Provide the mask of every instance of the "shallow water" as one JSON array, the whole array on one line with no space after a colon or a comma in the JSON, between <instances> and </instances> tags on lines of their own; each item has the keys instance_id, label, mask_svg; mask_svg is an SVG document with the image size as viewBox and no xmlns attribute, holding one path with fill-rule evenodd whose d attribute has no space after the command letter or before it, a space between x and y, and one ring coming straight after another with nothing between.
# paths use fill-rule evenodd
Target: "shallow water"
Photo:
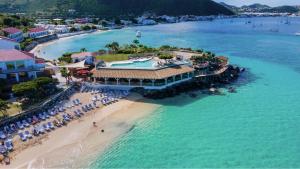
<instances>
[{"instance_id":1,"label":"shallow water","mask_svg":"<svg viewBox=\"0 0 300 169\"><path fill-rule=\"evenodd\" d=\"M229 56L232 63L246 67L248 71L234 85L239 86L236 93L227 93L223 96L206 96L200 95L196 98L191 98L187 96L182 96L168 100L156 101L163 106L149 117L137 123L135 128L123 137L88 167L93 168L115 168L182 167L213 168L221 167L228 168L239 167L248 168L252 167L261 168L292 168L300 167L300 65L300 37L294 36L295 32L300 31L299 20L295 19L290 26L279 22L279 18L264 18L254 22L259 23L266 23L266 28L254 29L239 19L233 20L209 22L196 22L133 28L108 32L97 36L92 35L77 37L73 40L69 39L63 43L57 42L62 49L54 50L54 45L45 48L47 54L61 52L65 50L77 50L84 46L91 50L96 50L111 41L118 41L122 43L128 43L134 39L136 28L142 32L141 42L149 45L156 46L167 44L186 47L201 48L215 52L220 55ZM270 32L268 28L275 27L281 28L278 33Z\"/></svg>"}]
</instances>

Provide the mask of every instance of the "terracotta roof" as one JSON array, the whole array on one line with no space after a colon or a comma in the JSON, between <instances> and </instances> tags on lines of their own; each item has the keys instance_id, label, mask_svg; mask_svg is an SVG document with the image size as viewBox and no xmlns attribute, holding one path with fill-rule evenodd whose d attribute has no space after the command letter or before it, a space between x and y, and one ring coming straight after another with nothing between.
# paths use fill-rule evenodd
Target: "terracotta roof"
<instances>
[{"instance_id":1,"label":"terracotta roof","mask_svg":"<svg viewBox=\"0 0 300 169\"><path fill-rule=\"evenodd\" d=\"M122 78L141 79L165 79L165 78L185 73L192 72L195 70L193 68L186 65L182 65L180 66L171 67L160 69L155 70L139 69L110 69L104 68L97 70L92 70L93 76L93 77L110 78Z\"/></svg>"},{"instance_id":2,"label":"terracotta roof","mask_svg":"<svg viewBox=\"0 0 300 169\"><path fill-rule=\"evenodd\" d=\"M92 53L90 52L82 52L80 53L75 53L71 55L71 58L82 58L88 56L92 56Z\"/></svg>"},{"instance_id":3,"label":"terracotta roof","mask_svg":"<svg viewBox=\"0 0 300 169\"><path fill-rule=\"evenodd\" d=\"M19 60L28 60L33 59L32 56L29 55L17 50L13 49L11 50L0 50L0 62L14 61Z\"/></svg>"},{"instance_id":4,"label":"terracotta roof","mask_svg":"<svg viewBox=\"0 0 300 169\"><path fill-rule=\"evenodd\" d=\"M17 33L22 32L22 31L18 29L13 27L8 27L10 28L4 28L3 31L10 34L14 34Z\"/></svg>"},{"instance_id":5,"label":"terracotta roof","mask_svg":"<svg viewBox=\"0 0 300 169\"><path fill-rule=\"evenodd\" d=\"M46 31L46 29L39 27L35 27L37 28L32 28L28 31L31 33L41 32Z\"/></svg>"}]
</instances>

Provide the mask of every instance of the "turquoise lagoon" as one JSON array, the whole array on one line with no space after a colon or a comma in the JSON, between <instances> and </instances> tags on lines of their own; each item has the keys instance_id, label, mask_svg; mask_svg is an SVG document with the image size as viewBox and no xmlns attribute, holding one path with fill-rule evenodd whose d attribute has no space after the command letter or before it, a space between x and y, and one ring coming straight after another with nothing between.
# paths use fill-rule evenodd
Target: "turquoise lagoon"
<instances>
[{"instance_id":1,"label":"turquoise lagoon","mask_svg":"<svg viewBox=\"0 0 300 169\"><path fill-rule=\"evenodd\" d=\"M231 62L247 68L247 72L233 85L238 87L237 92L233 94L225 92L224 96L213 96L199 95L196 99L185 95L171 99L155 101L162 106L148 117L136 123L135 128L122 137L95 161L90 161L89 168L180 168L184 167L195 168L300 168L300 162L300 37L292 35L300 30L299 18L292 18L290 25L282 23L286 18L263 18L261 19L252 19L250 25L245 23L248 19L223 20L211 22L194 22L146 27L130 28L98 34L83 36L60 41L43 49L45 56L54 56L69 50L77 50L83 47L93 50L103 47L107 42L118 41L122 43L128 43L133 40L137 29L142 32L141 42L149 45L156 46L167 44L186 47L201 48L213 51L221 55L230 56ZM274 28L279 28L278 32L269 31ZM258 28L253 24L262 26Z\"/></svg>"}]
</instances>

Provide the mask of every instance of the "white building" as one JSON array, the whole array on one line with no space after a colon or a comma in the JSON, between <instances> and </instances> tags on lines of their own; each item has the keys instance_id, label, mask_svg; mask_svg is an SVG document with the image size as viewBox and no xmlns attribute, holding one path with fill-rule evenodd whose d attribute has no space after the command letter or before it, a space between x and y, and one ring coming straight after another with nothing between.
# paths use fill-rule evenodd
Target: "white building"
<instances>
[{"instance_id":1,"label":"white building","mask_svg":"<svg viewBox=\"0 0 300 169\"><path fill-rule=\"evenodd\" d=\"M14 40L4 37L0 36L0 49L15 49L20 50L20 44Z\"/></svg>"},{"instance_id":2,"label":"white building","mask_svg":"<svg viewBox=\"0 0 300 169\"><path fill-rule=\"evenodd\" d=\"M34 58L33 54L31 54L13 49L9 50L0 50L0 78L7 79L8 82L13 83L25 81L36 78L38 73L42 71L44 71L43 70L45 66L43 63L37 63L35 59Z\"/></svg>"},{"instance_id":3,"label":"white building","mask_svg":"<svg viewBox=\"0 0 300 169\"><path fill-rule=\"evenodd\" d=\"M18 42L20 42L24 40L23 33L22 31L18 29L13 27L8 27L10 28L4 28L3 31L5 35L5 36Z\"/></svg>"},{"instance_id":4,"label":"white building","mask_svg":"<svg viewBox=\"0 0 300 169\"><path fill-rule=\"evenodd\" d=\"M37 28L33 28L28 31L28 37L33 38L33 39L35 38L44 37L42 36L47 36L49 33L47 30L41 27L35 27Z\"/></svg>"}]
</instances>

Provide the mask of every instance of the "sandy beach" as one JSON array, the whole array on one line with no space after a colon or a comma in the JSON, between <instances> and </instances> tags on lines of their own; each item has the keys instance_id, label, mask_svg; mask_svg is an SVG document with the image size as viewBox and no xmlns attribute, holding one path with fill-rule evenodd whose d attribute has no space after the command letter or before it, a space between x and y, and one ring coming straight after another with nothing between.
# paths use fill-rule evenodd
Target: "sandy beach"
<instances>
[{"instance_id":1,"label":"sandy beach","mask_svg":"<svg viewBox=\"0 0 300 169\"><path fill-rule=\"evenodd\" d=\"M55 43L60 40L60 41L70 39L75 37L84 36L90 34L103 33L108 31L99 30L98 31L87 33L79 34L66 37L62 37L58 39L57 39L44 43L38 45L28 52L35 54L35 56L42 58L43 58L40 54L39 55L39 51L41 51L41 49L45 47L54 43ZM44 58L45 59L47 60L47 58Z\"/></svg>"},{"instance_id":2,"label":"sandy beach","mask_svg":"<svg viewBox=\"0 0 300 169\"><path fill-rule=\"evenodd\" d=\"M2 165L0 168L73 168L86 167L98 156L102 153L120 137L130 131L136 122L144 118L152 112L156 110L159 106L145 101L140 95L132 94L129 97L118 102L98 109L90 112L85 116L79 119L70 122L67 126L56 129L56 130L39 137L33 139L24 143L20 141L18 136L14 139L18 139L15 144L15 149L11 154L11 165L7 166ZM78 95L85 97L90 97L87 95L83 96L81 92L72 96L78 98ZM97 122L97 127L93 126L93 122ZM104 129L104 133L100 131ZM88 101L90 98L86 98Z\"/></svg>"}]
</instances>

